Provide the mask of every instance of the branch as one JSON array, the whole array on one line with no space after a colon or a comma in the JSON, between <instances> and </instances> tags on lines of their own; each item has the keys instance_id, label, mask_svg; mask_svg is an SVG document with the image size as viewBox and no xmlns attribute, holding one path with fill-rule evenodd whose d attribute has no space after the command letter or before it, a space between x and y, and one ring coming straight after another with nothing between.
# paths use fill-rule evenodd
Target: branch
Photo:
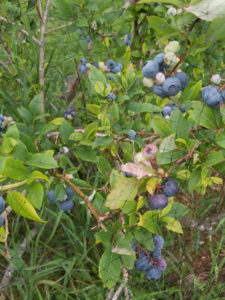
<instances>
[{"instance_id":1,"label":"branch","mask_svg":"<svg viewBox=\"0 0 225 300\"><path fill-rule=\"evenodd\" d=\"M8 191L14 189L23 185L27 183L27 180L23 180L25 181L17 182L15 183L2 186L0 186L0 191Z\"/></svg>"},{"instance_id":2,"label":"branch","mask_svg":"<svg viewBox=\"0 0 225 300\"><path fill-rule=\"evenodd\" d=\"M201 143L198 141L196 141L193 147L189 153L184 157L175 161L174 165L168 170L167 174L171 173L171 172L184 162L185 162L192 157L195 150L199 145Z\"/></svg>"},{"instance_id":3,"label":"branch","mask_svg":"<svg viewBox=\"0 0 225 300\"><path fill-rule=\"evenodd\" d=\"M46 29L48 14L48 12L50 4L50 0L47 0L43 18L41 22L41 29L40 48L39 69L39 80L41 100L42 103L41 108L41 112L44 113L45 109L45 105L44 101L45 96L44 93L45 75L45 65L44 67L45 61L45 41Z\"/></svg>"},{"instance_id":4,"label":"branch","mask_svg":"<svg viewBox=\"0 0 225 300\"><path fill-rule=\"evenodd\" d=\"M58 27L52 29L47 32L46 31L46 35L50 34L56 31L66 28L74 23L70 22L67 24L65 24Z\"/></svg>"},{"instance_id":5,"label":"branch","mask_svg":"<svg viewBox=\"0 0 225 300\"><path fill-rule=\"evenodd\" d=\"M51 174L57 178L61 179L65 182L70 185L70 186L85 202L88 208L99 223L100 226L105 230L106 228L102 225L101 221L101 217L103 216L101 212L100 212L93 206L89 200L88 196L83 193L80 188L75 185L65 176L58 173Z\"/></svg>"}]
</instances>

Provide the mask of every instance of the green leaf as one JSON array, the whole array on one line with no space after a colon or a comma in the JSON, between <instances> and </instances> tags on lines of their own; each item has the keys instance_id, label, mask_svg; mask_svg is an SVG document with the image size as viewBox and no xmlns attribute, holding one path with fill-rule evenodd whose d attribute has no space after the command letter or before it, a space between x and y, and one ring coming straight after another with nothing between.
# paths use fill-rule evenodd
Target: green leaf
<instances>
[{"instance_id":1,"label":"green leaf","mask_svg":"<svg viewBox=\"0 0 225 300\"><path fill-rule=\"evenodd\" d=\"M75 155L76 155L82 160L92 162L97 162L97 156L95 151L89 147L87 146L81 146L74 151Z\"/></svg>"},{"instance_id":2,"label":"green leaf","mask_svg":"<svg viewBox=\"0 0 225 300\"><path fill-rule=\"evenodd\" d=\"M96 93L103 97L104 97L104 92L105 88L104 84L100 81L96 81L94 84L94 89Z\"/></svg>"},{"instance_id":3,"label":"green leaf","mask_svg":"<svg viewBox=\"0 0 225 300\"><path fill-rule=\"evenodd\" d=\"M19 108L18 109L19 114L26 123L30 124L32 121L32 116L28 109L27 109L23 107Z\"/></svg>"},{"instance_id":4,"label":"green leaf","mask_svg":"<svg viewBox=\"0 0 225 300\"><path fill-rule=\"evenodd\" d=\"M110 247L111 245L112 236L113 236L112 230L111 228L107 228L107 232L103 231L102 231L95 233L95 236L96 244L100 243L104 244L105 247Z\"/></svg>"},{"instance_id":5,"label":"green leaf","mask_svg":"<svg viewBox=\"0 0 225 300\"><path fill-rule=\"evenodd\" d=\"M205 163L206 166L209 167L213 166L221 162L224 162L225 160L224 156L222 152L223 151L218 151L214 152L211 152L207 157L207 159Z\"/></svg>"},{"instance_id":6,"label":"green leaf","mask_svg":"<svg viewBox=\"0 0 225 300\"><path fill-rule=\"evenodd\" d=\"M209 28L207 34L210 40L214 42L220 40L224 40L225 38L225 30L224 21L224 17L214 19L211 23L210 21Z\"/></svg>"},{"instance_id":7,"label":"green leaf","mask_svg":"<svg viewBox=\"0 0 225 300\"><path fill-rule=\"evenodd\" d=\"M152 235L148 230L142 227L135 227L134 238L138 243L149 250L154 250L154 245Z\"/></svg>"},{"instance_id":8,"label":"green leaf","mask_svg":"<svg viewBox=\"0 0 225 300\"><path fill-rule=\"evenodd\" d=\"M44 169L53 169L58 167L58 165L56 161L53 157L48 156L44 154L38 153L34 154L32 154L29 160L25 162L27 163L26 164L30 166L39 168Z\"/></svg>"},{"instance_id":9,"label":"green leaf","mask_svg":"<svg viewBox=\"0 0 225 300\"><path fill-rule=\"evenodd\" d=\"M61 124L60 129L60 135L62 139L65 144L68 144L69 139L70 135L74 132L74 128L70 125L70 123L64 120Z\"/></svg>"},{"instance_id":10,"label":"green leaf","mask_svg":"<svg viewBox=\"0 0 225 300\"><path fill-rule=\"evenodd\" d=\"M160 145L159 150L160 153L169 152L175 150L177 147L175 143L175 134L173 134L163 139Z\"/></svg>"},{"instance_id":11,"label":"green leaf","mask_svg":"<svg viewBox=\"0 0 225 300\"><path fill-rule=\"evenodd\" d=\"M211 129L215 129L221 126L221 115L218 115L219 111L217 112L213 109L204 104L199 101L195 101L197 102L193 102L188 112L193 120L195 121L195 125L197 126L198 125Z\"/></svg>"},{"instance_id":12,"label":"green leaf","mask_svg":"<svg viewBox=\"0 0 225 300\"><path fill-rule=\"evenodd\" d=\"M30 175L28 179L27 184L30 185L33 181L38 179L39 180L44 180L49 183L50 183L50 179L45 175L39 171L33 171Z\"/></svg>"},{"instance_id":13,"label":"green leaf","mask_svg":"<svg viewBox=\"0 0 225 300\"><path fill-rule=\"evenodd\" d=\"M51 123L58 126L59 125L61 125L64 120L65 122L65 119L61 117L59 117L54 119L49 123Z\"/></svg>"},{"instance_id":14,"label":"green leaf","mask_svg":"<svg viewBox=\"0 0 225 300\"><path fill-rule=\"evenodd\" d=\"M28 174L28 172L26 168L20 160L17 160L11 157L7 158L4 170L4 174L10 178L16 180L21 181L27 178Z\"/></svg>"},{"instance_id":15,"label":"green leaf","mask_svg":"<svg viewBox=\"0 0 225 300\"><path fill-rule=\"evenodd\" d=\"M7 131L4 135L3 140L5 140L6 138L10 138L9 137L14 139L18 141L20 137L20 134L18 129L16 125L14 124L15 125L10 126Z\"/></svg>"},{"instance_id":16,"label":"green leaf","mask_svg":"<svg viewBox=\"0 0 225 300\"><path fill-rule=\"evenodd\" d=\"M105 250L99 262L99 277L103 280L104 284L105 287L109 288L109 289L113 287L120 278L121 271L120 266L120 256L114 253L113 254L110 248Z\"/></svg>"},{"instance_id":17,"label":"green leaf","mask_svg":"<svg viewBox=\"0 0 225 300\"><path fill-rule=\"evenodd\" d=\"M196 186L198 186L201 181L201 170L199 169L194 170L191 174L191 176L189 180L188 181L188 187L189 191L193 191L194 190Z\"/></svg>"},{"instance_id":18,"label":"green leaf","mask_svg":"<svg viewBox=\"0 0 225 300\"><path fill-rule=\"evenodd\" d=\"M116 209L121 208L124 206L125 202L132 201L133 201L137 193L138 189L138 180L135 178L127 178L123 176L119 175L121 176L118 176L114 185L110 193L108 194L105 206L110 208L111 209Z\"/></svg>"},{"instance_id":19,"label":"green leaf","mask_svg":"<svg viewBox=\"0 0 225 300\"><path fill-rule=\"evenodd\" d=\"M108 160L102 156L100 156L99 158L98 156L98 160L97 165L98 169L103 176L107 178L112 169L110 164Z\"/></svg>"},{"instance_id":20,"label":"green leaf","mask_svg":"<svg viewBox=\"0 0 225 300\"><path fill-rule=\"evenodd\" d=\"M120 237L116 242L116 245L112 250L113 253L116 253L120 255L121 256L121 260L124 267L130 270L133 269L135 260L136 260L136 255L134 251L132 250L130 241L125 238Z\"/></svg>"},{"instance_id":21,"label":"green leaf","mask_svg":"<svg viewBox=\"0 0 225 300\"><path fill-rule=\"evenodd\" d=\"M7 197L6 200L9 205L15 212L22 216L35 221L46 223L46 221L42 220L37 214L34 208L24 195L18 192L14 191L10 191L7 193Z\"/></svg>"},{"instance_id":22,"label":"green leaf","mask_svg":"<svg viewBox=\"0 0 225 300\"><path fill-rule=\"evenodd\" d=\"M165 223L166 223L166 228L174 232L183 234L182 226L181 225L179 221L174 219L174 218L166 216L166 217L159 218L161 219L159 220Z\"/></svg>"},{"instance_id":23,"label":"green leaf","mask_svg":"<svg viewBox=\"0 0 225 300\"><path fill-rule=\"evenodd\" d=\"M157 164L161 165L165 164L169 164L177 160L178 159L182 158L184 156L183 153L178 150L173 150L173 151L161 153L158 153L157 158Z\"/></svg>"},{"instance_id":24,"label":"green leaf","mask_svg":"<svg viewBox=\"0 0 225 300\"><path fill-rule=\"evenodd\" d=\"M106 136L104 137L97 137L94 141L93 145L92 146L93 149L97 148L101 146L106 146L110 144L111 144L112 140L113 142L113 137L111 136Z\"/></svg>"},{"instance_id":25,"label":"green leaf","mask_svg":"<svg viewBox=\"0 0 225 300\"><path fill-rule=\"evenodd\" d=\"M172 208L171 209L167 215L168 216L173 217L171 218L179 219L184 216L189 212L189 210L186 206L181 203L177 202L173 202Z\"/></svg>"},{"instance_id":26,"label":"green leaf","mask_svg":"<svg viewBox=\"0 0 225 300\"><path fill-rule=\"evenodd\" d=\"M16 140L10 137L9 137L5 139L4 138L3 143L0 148L0 152L4 154L7 154L11 152L19 142Z\"/></svg>"},{"instance_id":27,"label":"green leaf","mask_svg":"<svg viewBox=\"0 0 225 300\"><path fill-rule=\"evenodd\" d=\"M158 212L151 211L149 210L143 215L139 214L140 218L139 221L138 226L141 226L145 228L149 231L153 233L156 233L157 231L157 226Z\"/></svg>"},{"instance_id":28,"label":"green leaf","mask_svg":"<svg viewBox=\"0 0 225 300\"><path fill-rule=\"evenodd\" d=\"M182 102L185 102L187 100L191 100L191 101L195 100L198 96L201 90L202 86L202 82L201 80L197 82L192 85L187 87L184 91L182 97Z\"/></svg>"},{"instance_id":29,"label":"green leaf","mask_svg":"<svg viewBox=\"0 0 225 300\"><path fill-rule=\"evenodd\" d=\"M150 125L153 129L155 133L160 135L160 137L166 137L171 134L173 133L166 122L161 118L159 117L155 117L150 121Z\"/></svg>"},{"instance_id":30,"label":"green leaf","mask_svg":"<svg viewBox=\"0 0 225 300\"><path fill-rule=\"evenodd\" d=\"M190 121L186 120L182 113L181 113L179 109L175 109L169 119L169 125L173 132L176 134L176 138L179 137L184 138L188 138L189 130L191 126Z\"/></svg>"},{"instance_id":31,"label":"green leaf","mask_svg":"<svg viewBox=\"0 0 225 300\"><path fill-rule=\"evenodd\" d=\"M27 197L30 202L35 208L39 209L41 208L44 196L44 190L42 184L39 182L33 182L28 186L27 191L28 192Z\"/></svg>"},{"instance_id":32,"label":"green leaf","mask_svg":"<svg viewBox=\"0 0 225 300\"><path fill-rule=\"evenodd\" d=\"M87 104L86 106L88 111L89 111L94 114L97 115L100 113L100 105L92 104Z\"/></svg>"},{"instance_id":33,"label":"green leaf","mask_svg":"<svg viewBox=\"0 0 225 300\"><path fill-rule=\"evenodd\" d=\"M179 27L174 27L169 24L164 18L161 18L157 16L149 16L148 18L147 16L148 23L150 28L153 28L160 36L164 37L175 33L175 34L179 32L177 28Z\"/></svg>"},{"instance_id":34,"label":"green leaf","mask_svg":"<svg viewBox=\"0 0 225 300\"><path fill-rule=\"evenodd\" d=\"M40 95L36 95L38 96L35 96L32 100L29 105L29 109L33 116L36 116L40 114L41 112L41 99Z\"/></svg>"},{"instance_id":35,"label":"green leaf","mask_svg":"<svg viewBox=\"0 0 225 300\"><path fill-rule=\"evenodd\" d=\"M225 132L224 132L220 134L217 134L216 137L216 144L223 148L225 148Z\"/></svg>"},{"instance_id":36,"label":"green leaf","mask_svg":"<svg viewBox=\"0 0 225 300\"><path fill-rule=\"evenodd\" d=\"M161 108L155 105L148 103L139 103L131 102L130 104L129 102L128 109L132 111L133 111L138 114L138 113L147 112L161 112Z\"/></svg>"},{"instance_id":37,"label":"green leaf","mask_svg":"<svg viewBox=\"0 0 225 300\"><path fill-rule=\"evenodd\" d=\"M104 86L106 86L106 79L103 73L99 70L93 66L90 66L89 79L94 86L97 81L103 83Z\"/></svg>"}]
</instances>

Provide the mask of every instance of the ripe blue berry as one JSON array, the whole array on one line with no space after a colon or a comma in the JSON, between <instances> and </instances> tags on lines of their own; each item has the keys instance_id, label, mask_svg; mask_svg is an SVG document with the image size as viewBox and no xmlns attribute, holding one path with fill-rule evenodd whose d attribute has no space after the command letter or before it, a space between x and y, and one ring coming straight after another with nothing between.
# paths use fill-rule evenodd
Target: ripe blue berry
<instances>
[{"instance_id":1,"label":"ripe blue berry","mask_svg":"<svg viewBox=\"0 0 225 300\"><path fill-rule=\"evenodd\" d=\"M162 274L162 272L159 268L158 266L154 265L152 266L150 266L146 272L146 278L149 280L156 280L160 278Z\"/></svg>"},{"instance_id":2,"label":"ripe blue berry","mask_svg":"<svg viewBox=\"0 0 225 300\"><path fill-rule=\"evenodd\" d=\"M116 64L114 60L110 59L106 62L107 67L111 70L115 68Z\"/></svg>"},{"instance_id":3,"label":"ripe blue berry","mask_svg":"<svg viewBox=\"0 0 225 300\"><path fill-rule=\"evenodd\" d=\"M110 71L115 74L120 72L121 71L121 67L118 65L117 65Z\"/></svg>"},{"instance_id":4,"label":"ripe blue berry","mask_svg":"<svg viewBox=\"0 0 225 300\"><path fill-rule=\"evenodd\" d=\"M79 69L81 73L82 74L86 74L87 68L86 70L86 66L82 64L83 65L80 65Z\"/></svg>"},{"instance_id":5,"label":"ripe blue berry","mask_svg":"<svg viewBox=\"0 0 225 300\"><path fill-rule=\"evenodd\" d=\"M162 86L154 84L152 89L153 93L157 95L163 99L167 97L167 95L163 90Z\"/></svg>"},{"instance_id":6,"label":"ripe blue berry","mask_svg":"<svg viewBox=\"0 0 225 300\"><path fill-rule=\"evenodd\" d=\"M85 38L87 41L88 42L92 41L91 40L89 35L88 34Z\"/></svg>"},{"instance_id":7,"label":"ripe blue berry","mask_svg":"<svg viewBox=\"0 0 225 300\"><path fill-rule=\"evenodd\" d=\"M179 72L174 76L180 80L182 88L181 88L182 90L186 88L188 84L189 79L188 78L186 74L187 73L181 72Z\"/></svg>"},{"instance_id":8,"label":"ripe blue berry","mask_svg":"<svg viewBox=\"0 0 225 300\"><path fill-rule=\"evenodd\" d=\"M221 93L223 100L225 100L225 91L224 89Z\"/></svg>"},{"instance_id":9,"label":"ripe blue berry","mask_svg":"<svg viewBox=\"0 0 225 300\"><path fill-rule=\"evenodd\" d=\"M116 95L114 93L110 92L106 98L109 100L115 101L116 99Z\"/></svg>"},{"instance_id":10,"label":"ripe blue berry","mask_svg":"<svg viewBox=\"0 0 225 300\"><path fill-rule=\"evenodd\" d=\"M4 224L5 220L3 216L1 214L0 217L0 226L1 228Z\"/></svg>"},{"instance_id":11,"label":"ripe blue berry","mask_svg":"<svg viewBox=\"0 0 225 300\"><path fill-rule=\"evenodd\" d=\"M143 76L147 78L154 78L159 71L159 66L157 62L152 60L148 60L150 61L147 61L144 65L142 69Z\"/></svg>"},{"instance_id":12,"label":"ripe blue berry","mask_svg":"<svg viewBox=\"0 0 225 300\"><path fill-rule=\"evenodd\" d=\"M134 130L130 130L130 133L128 137L130 140L134 140L135 136L136 136L136 132Z\"/></svg>"},{"instance_id":13,"label":"ripe blue berry","mask_svg":"<svg viewBox=\"0 0 225 300\"><path fill-rule=\"evenodd\" d=\"M205 102L208 106L213 107L217 107L221 104L223 103L223 98L218 88L214 86L210 85L206 87L205 87L202 92L203 102Z\"/></svg>"},{"instance_id":14,"label":"ripe blue berry","mask_svg":"<svg viewBox=\"0 0 225 300\"><path fill-rule=\"evenodd\" d=\"M167 94L169 96L173 96L177 94L181 89L182 86L180 80L178 78L174 77L169 77L171 78L167 78L163 83L162 88L165 94Z\"/></svg>"},{"instance_id":15,"label":"ripe blue berry","mask_svg":"<svg viewBox=\"0 0 225 300\"><path fill-rule=\"evenodd\" d=\"M99 67L97 62L94 62L91 64L97 68Z\"/></svg>"},{"instance_id":16,"label":"ripe blue berry","mask_svg":"<svg viewBox=\"0 0 225 300\"><path fill-rule=\"evenodd\" d=\"M4 199L0 196L0 213L5 207L5 203Z\"/></svg>"},{"instance_id":17,"label":"ripe blue berry","mask_svg":"<svg viewBox=\"0 0 225 300\"><path fill-rule=\"evenodd\" d=\"M56 204L57 203L55 199L55 194L54 190L50 190L47 194L47 197L51 203Z\"/></svg>"},{"instance_id":18,"label":"ripe blue berry","mask_svg":"<svg viewBox=\"0 0 225 300\"><path fill-rule=\"evenodd\" d=\"M145 251L142 251L140 256L136 261L134 265L137 270L140 271L145 271L150 267L151 263L148 256L143 252Z\"/></svg>"},{"instance_id":19,"label":"ripe blue berry","mask_svg":"<svg viewBox=\"0 0 225 300\"><path fill-rule=\"evenodd\" d=\"M159 53L159 54L155 56L154 60L157 64L158 62L159 67L159 71L162 72L163 72L165 68L168 68L168 66L169 65L165 64L164 59L165 53Z\"/></svg>"},{"instance_id":20,"label":"ripe blue berry","mask_svg":"<svg viewBox=\"0 0 225 300\"><path fill-rule=\"evenodd\" d=\"M152 252L152 256L153 260L158 261L160 258L161 260L161 250L158 248L154 248L156 249Z\"/></svg>"},{"instance_id":21,"label":"ripe blue berry","mask_svg":"<svg viewBox=\"0 0 225 300\"><path fill-rule=\"evenodd\" d=\"M165 116L170 116L172 112L173 111L171 106L164 106L162 110L162 115Z\"/></svg>"},{"instance_id":22,"label":"ripe blue berry","mask_svg":"<svg viewBox=\"0 0 225 300\"><path fill-rule=\"evenodd\" d=\"M67 187L66 188L66 194L68 198L73 198L74 194L75 194L73 190L71 188Z\"/></svg>"},{"instance_id":23,"label":"ripe blue berry","mask_svg":"<svg viewBox=\"0 0 225 300\"><path fill-rule=\"evenodd\" d=\"M75 203L71 200L67 200L63 202L60 202L59 206L61 210L66 211L71 210L73 208L74 204Z\"/></svg>"},{"instance_id":24,"label":"ripe blue berry","mask_svg":"<svg viewBox=\"0 0 225 300\"><path fill-rule=\"evenodd\" d=\"M138 249L138 248L135 242L133 241L132 240L131 245L132 250L137 251Z\"/></svg>"},{"instance_id":25,"label":"ripe blue berry","mask_svg":"<svg viewBox=\"0 0 225 300\"><path fill-rule=\"evenodd\" d=\"M124 175L126 176L124 177L130 178L134 176L130 173L128 172L127 172L126 171Z\"/></svg>"},{"instance_id":26,"label":"ripe blue berry","mask_svg":"<svg viewBox=\"0 0 225 300\"><path fill-rule=\"evenodd\" d=\"M84 57L82 57L80 61L82 65L86 65L87 63L87 59Z\"/></svg>"},{"instance_id":27,"label":"ripe blue berry","mask_svg":"<svg viewBox=\"0 0 225 300\"><path fill-rule=\"evenodd\" d=\"M161 210L168 205L168 199L166 195L162 194L154 194L153 196L149 195L148 200L149 205L152 210Z\"/></svg>"},{"instance_id":28,"label":"ripe blue berry","mask_svg":"<svg viewBox=\"0 0 225 300\"><path fill-rule=\"evenodd\" d=\"M164 246L164 238L163 240L162 236L158 235L154 235L153 238L153 240L155 247L156 248L161 250Z\"/></svg>"},{"instance_id":29,"label":"ripe blue berry","mask_svg":"<svg viewBox=\"0 0 225 300\"><path fill-rule=\"evenodd\" d=\"M175 181L171 178L167 178L165 182L164 183L163 193L168 197L172 197L173 196L177 193L179 189L178 186Z\"/></svg>"}]
</instances>

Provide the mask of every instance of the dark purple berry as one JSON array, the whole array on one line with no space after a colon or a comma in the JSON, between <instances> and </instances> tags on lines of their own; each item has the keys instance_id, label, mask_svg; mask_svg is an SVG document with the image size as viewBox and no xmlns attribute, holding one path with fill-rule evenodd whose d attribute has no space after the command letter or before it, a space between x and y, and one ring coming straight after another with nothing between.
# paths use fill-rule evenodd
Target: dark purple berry
<instances>
[{"instance_id":1,"label":"dark purple berry","mask_svg":"<svg viewBox=\"0 0 225 300\"><path fill-rule=\"evenodd\" d=\"M178 186L175 181L171 178L167 178L165 182L164 183L163 193L168 197L172 197L173 196L177 193L179 189Z\"/></svg>"},{"instance_id":2,"label":"dark purple berry","mask_svg":"<svg viewBox=\"0 0 225 300\"><path fill-rule=\"evenodd\" d=\"M148 200L149 205L152 210L161 210L168 205L168 199L166 195L164 194L154 194L153 196L149 195Z\"/></svg>"},{"instance_id":3,"label":"dark purple berry","mask_svg":"<svg viewBox=\"0 0 225 300\"><path fill-rule=\"evenodd\" d=\"M152 266L150 266L146 272L146 278L149 280L156 280L160 278L162 274L162 272L159 268L158 266L154 265Z\"/></svg>"}]
</instances>

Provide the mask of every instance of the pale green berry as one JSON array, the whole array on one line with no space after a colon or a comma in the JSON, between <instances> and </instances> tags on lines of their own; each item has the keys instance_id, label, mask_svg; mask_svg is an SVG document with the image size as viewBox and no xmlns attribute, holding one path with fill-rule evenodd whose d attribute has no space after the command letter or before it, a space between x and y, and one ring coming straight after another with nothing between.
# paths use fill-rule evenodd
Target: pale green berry
<instances>
[{"instance_id":1,"label":"pale green berry","mask_svg":"<svg viewBox=\"0 0 225 300\"><path fill-rule=\"evenodd\" d=\"M154 83L152 79L150 78L148 78L144 77L143 80L143 85L149 88L151 88L152 87Z\"/></svg>"},{"instance_id":2,"label":"pale green berry","mask_svg":"<svg viewBox=\"0 0 225 300\"><path fill-rule=\"evenodd\" d=\"M176 16L177 12L176 8L171 6L167 11L167 14L171 17L172 17Z\"/></svg>"},{"instance_id":3,"label":"pale green berry","mask_svg":"<svg viewBox=\"0 0 225 300\"><path fill-rule=\"evenodd\" d=\"M178 41L170 41L166 46L164 50L165 53L171 52L176 53L180 50L180 46Z\"/></svg>"},{"instance_id":4,"label":"pale green berry","mask_svg":"<svg viewBox=\"0 0 225 300\"><path fill-rule=\"evenodd\" d=\"M169 53L166 53L164 57L164 61L168 66L173 67L181 60L174 54L176 53L171 52L167 52Z\"/></svg>"},{"instance_id":5,"label":"pale green berry","mask_svg":"<svg viewBox=\"0 0 225 300\"><path fill-rule=\"evenodd\" d=\"M101 60L98 64L100 69L103 69L105 67L105 63L102 61Z\"/></svg>"}]
</instances>

